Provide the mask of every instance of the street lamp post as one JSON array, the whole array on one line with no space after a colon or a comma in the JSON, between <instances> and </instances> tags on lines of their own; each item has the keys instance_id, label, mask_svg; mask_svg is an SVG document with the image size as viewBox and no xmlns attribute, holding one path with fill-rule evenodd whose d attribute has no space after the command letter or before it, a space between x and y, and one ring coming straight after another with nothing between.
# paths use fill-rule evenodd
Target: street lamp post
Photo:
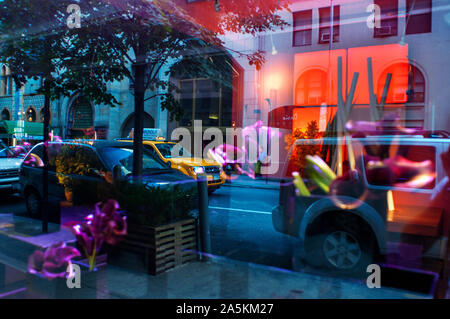
<instances>
[{"instance_id":1,"label":"street lamp post","mask_svg":"<svg viewBox=\"0 0 450 319\"><path fill-rule=\"evenodd\" d=\"M49 114L50 100L46 93L45 97L43 113L44 113L44 122L43 135L44 146L45 150L43 156L44 167L43 172L43 201L44 205L41 205L42 209L42 220L43 222L42 227L42 231L47 234L48 230L48 220L49 214L48 209L49 211L48 190L48 152L49 130ZM47 89L49 85L49 80L47 77L44 82Z\"/></svg>"}]
</instances>

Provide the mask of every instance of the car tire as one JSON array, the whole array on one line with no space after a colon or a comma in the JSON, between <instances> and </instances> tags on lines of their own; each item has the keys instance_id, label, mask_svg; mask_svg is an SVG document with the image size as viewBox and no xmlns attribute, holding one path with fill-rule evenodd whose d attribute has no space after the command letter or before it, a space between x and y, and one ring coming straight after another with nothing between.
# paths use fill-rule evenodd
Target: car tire
<instances>
[{"instance_id":1,"label":"car tire","mask_svg":"<svg viewBox=\"0 0 450 319\"><path fill-rule=\"evenodd\" d=\"M31 189L26 192L25 197L26 206L28 214L31 218L40 218L41 216L41 210L42 200L40 196L36 190Z\"/></svg>"},{"instance_id":2,"label":"car tire","mask_svg":"<svg viewBox=\"0 0 450 319\"><path fill-rule=\"evenodd\" d=\"M209 187L211 188L208 188L208 194L211 195L213 193L218 189L214 187L213 188Z\"/></svg>"},{"instance_id":3,"label":"car tire","mask_svg":"<svg viewBox=\"0 0 450 319\"><path fill-rule=\"evenodd\" d=\"M320 233L307 237L305 244L306 258L309 265L322 270L331 275L356 277L360 278L366 275L367 266L373 262L374 256L374 250L373 237L370 231L357 230L339 225L334 226L329 226Z\"/></svg>"}]
</instances>

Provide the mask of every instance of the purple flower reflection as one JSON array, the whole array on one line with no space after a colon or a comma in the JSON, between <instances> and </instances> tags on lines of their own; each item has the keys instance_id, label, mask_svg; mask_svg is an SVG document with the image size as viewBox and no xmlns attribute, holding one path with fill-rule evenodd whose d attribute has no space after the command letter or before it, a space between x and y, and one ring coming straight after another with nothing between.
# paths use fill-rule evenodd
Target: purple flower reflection
<instances>
[{"instance_id":1,"label":"purple flower reflection","mask_svg":"<svg viewBox=\"0 0 450 319\"><path fill-rule=\"evenodd\" d=\"M104 242L114 245L124 239L127 233L126 217L121 216L119 212L118 213L119 206L118 202L112 199L110 199L104 203L97 203L95 206L95 213L87 216L84 222L69 222L64 225L73 231L76 237L78 244L82 247L90 265L91 270L94 268L96 256L99 253Z\"/></svg>"},{"instance_id":2,"label":"purple flower reflection","mask_svg":"<svg viewBox=\"0 0 450 319\"><path fill-rule=\"evenodd\" d=\"M45 252L38 250L31 255L28 260L28 271L32 274L38 274L50 279L60 277L66 277L68 266L71 265L71 259L75 257L80 256L80 252L75 248L66 246L66 244L62 242L58 242L47 248Z\"/></svg>"}]
</instances>

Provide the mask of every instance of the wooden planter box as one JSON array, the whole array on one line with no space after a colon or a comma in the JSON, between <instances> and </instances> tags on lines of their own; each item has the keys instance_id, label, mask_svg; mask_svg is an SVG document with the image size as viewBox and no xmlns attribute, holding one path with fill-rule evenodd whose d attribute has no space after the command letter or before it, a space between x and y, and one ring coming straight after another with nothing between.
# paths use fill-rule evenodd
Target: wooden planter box
<instances>
[{"instance_id":1,"label":"wooden planter box","mask_svg":"<svg viewBox=\"0 0 450 319\"><path fill-rule=\"evenodd\" d=\"M128 224L128 234L123 242L118 244L117 248L121 251L131 252L143 257L145 270L150 274L155 275L193 260L197 259L197 223L195 219L190 219L155 227L144 226Z\"/></svg>"}]
</instances>

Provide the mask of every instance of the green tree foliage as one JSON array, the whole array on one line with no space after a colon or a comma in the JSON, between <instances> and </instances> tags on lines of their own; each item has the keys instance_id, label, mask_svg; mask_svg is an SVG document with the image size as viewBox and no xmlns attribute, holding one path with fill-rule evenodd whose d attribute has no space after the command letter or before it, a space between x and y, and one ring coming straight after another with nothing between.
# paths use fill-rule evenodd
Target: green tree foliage
<instances>
[{"instance_id":1,"label":"green tree foliage","mask_svg":"<svg viewBox=\"0 0 450 319\"><path fill-rule=\"evenodd\" d=\"M104 72L110 70L100 69L93 73L80 72L82 66L90 62L87 56L77 61L77 68L70 67L70 62L77 38L72 34L67 26L67 7L74 1L66 0L51 1L43 0L4 0L0 5L0 62L6 64L11 70L16 85L20 87L31 79L43 78L42 85L37 91L38 94L43 94L47 100L54 100L62 96L69 96L77 91L87 96L92 102L113 105L118 103L112 94L107 93L105 79L113 79L112 72Z\"/></svg>"},{"instance_id":2,"label":"green tree foliage","mask_svg":"<svg viewBox=\"0 0 450 319\"><path fill-rule=\"evenodd\" d=\"M7 44L0 52L6 63L14 65L14 73L28 75L44 74L47 79L45 93L54 97L69 92L80 91L93 102L114 105L119 102L108 91L107 84L116 80L128 79L133 88L135 115L143 114L145 101L159 97L163 109L167 109L173 118L180 118L183 110L173 95L178 89L170 80L173 71L180 75L180 65L184 59L190 61L182 65L182 75L188 78L190 74L201 75L220 81L224 68L212 58L219 52L226 50L224 42L220 36L229 31L247 33L252 35L286 25L276 13L281 8L276 0L249 0L248 5L236 0L222 1L220 10L213 26L202 23L202 17L190 15L188 3L178 0L155 1L132 0L74 0L70 1L24 0L6 0L1 6L1 31L7 33L6 39L1 40ZM136 116L134 139L134 176L140 176L142 168L142 146L143 116ZM65 24L68 16L66 10L69 3L77 4L81 9L81 27L69 29ZM239 54L247 57L249 62L259 68L264 61L263 51ZM37 68L31 73L25 69L27 64Z\"/></svg>"}]
</instances>

